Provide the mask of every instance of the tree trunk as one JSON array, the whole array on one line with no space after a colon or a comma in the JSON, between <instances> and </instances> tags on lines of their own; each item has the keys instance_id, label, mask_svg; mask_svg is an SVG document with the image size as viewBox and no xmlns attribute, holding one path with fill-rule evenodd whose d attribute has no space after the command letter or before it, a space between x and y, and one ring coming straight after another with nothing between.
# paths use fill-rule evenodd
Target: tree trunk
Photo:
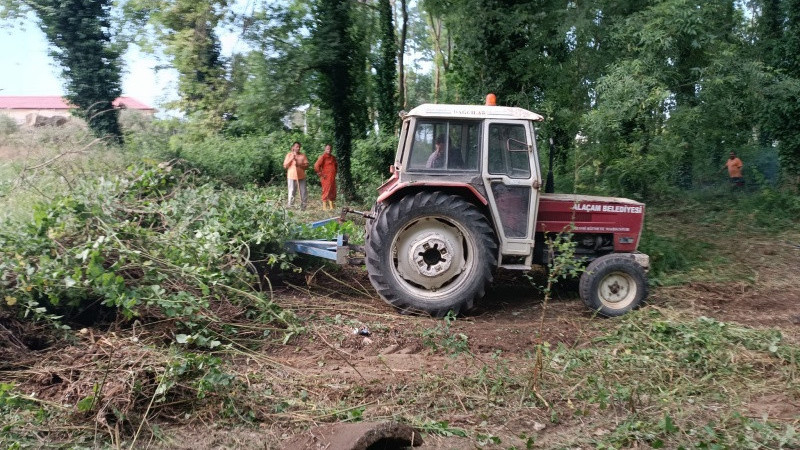
<instances>
[{"instance_id":1,"label":"tree trunk","mask_svg":"<svg viewBox=\"0 0 800 450\"><path fill-rule=\"evenodd\" d=\"M404 65L404 55L407 37L408 19L408 13L407 0L400 0L401 7L402 19L400 38L400 42L398 48L398 77L399 102L403 109L407 109L407 98Z\"/></svg>"},{"instance_id":2,"label":"tree trunk","mask_svg":"<svg viewBox=\"0 0 800 450\"><path fill-rule=\"evenodd\" d=\"M438 103L441 89L441 85L442 67L443 63L442 59L443 55L441 42L442 22L434 17L432 13L428 12L428 24L430 28L434 47L434 66L433 89L433 97L434 103Z\"/></svg>"}]
</instances>

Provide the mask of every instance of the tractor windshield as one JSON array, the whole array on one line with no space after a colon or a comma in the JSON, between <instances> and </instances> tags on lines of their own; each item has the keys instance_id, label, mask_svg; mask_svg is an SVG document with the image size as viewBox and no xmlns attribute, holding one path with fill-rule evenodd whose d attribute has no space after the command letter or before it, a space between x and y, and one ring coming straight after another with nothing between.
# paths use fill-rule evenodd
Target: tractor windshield
<instances>
[{"instance_id":1,"label":"tractor windshield","mask_svg":"<svg viewBox=\"0 0 800 450\"><path fill-rule=\"evenodd\" d=\"M408 171L478 171L479 164L480 121L421 120L416 123L411 150L408 162Z\"/></svg>"}]
</instances>

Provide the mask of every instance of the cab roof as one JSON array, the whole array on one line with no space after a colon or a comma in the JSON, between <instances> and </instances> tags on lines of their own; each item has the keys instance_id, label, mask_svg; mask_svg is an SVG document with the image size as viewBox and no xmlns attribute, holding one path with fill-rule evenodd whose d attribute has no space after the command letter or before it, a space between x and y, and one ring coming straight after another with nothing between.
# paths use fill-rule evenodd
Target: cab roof
<instances>
[{"instance_id":1,"label":"cab roof","mask_svg":"<svg viewBox=\"0 0 800 450\"><path fill-rule=\"evenodd\" d=\"M543 121L543 116L524 109L515 107L473 105L433 104L423 104L409 111L406 116L434 118L463 118L486 119L519 119L537 121Z\"/></svg>"}]
</instances>

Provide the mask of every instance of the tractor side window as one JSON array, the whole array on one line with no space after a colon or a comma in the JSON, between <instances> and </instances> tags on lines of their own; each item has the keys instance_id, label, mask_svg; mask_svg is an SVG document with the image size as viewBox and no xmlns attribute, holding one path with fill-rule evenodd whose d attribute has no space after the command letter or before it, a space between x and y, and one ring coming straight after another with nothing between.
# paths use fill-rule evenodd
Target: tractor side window
<instances>
[{"instance_id":1,"label":"tractor side window","mask_svg":"<svg viewBox=\"0 0 800 450\"><path fill-rule=\"evenodd\" d=\"M480 122L451 122L449 130L448 169L463 171L477 171L480 154Z\"/></svg>"},{"instance_id":2,"label":"tractor side window","mask_svg":"<svg viewBox=\"0 0 800 450\"><path fill-rule=\"evenodd\" d=\"M528 148L525 127L519 124L510 124L494 123L489 126L488 168L489 174L507 175L512 178L529 178L531 174Z\"/></svg>"}]
</instances>

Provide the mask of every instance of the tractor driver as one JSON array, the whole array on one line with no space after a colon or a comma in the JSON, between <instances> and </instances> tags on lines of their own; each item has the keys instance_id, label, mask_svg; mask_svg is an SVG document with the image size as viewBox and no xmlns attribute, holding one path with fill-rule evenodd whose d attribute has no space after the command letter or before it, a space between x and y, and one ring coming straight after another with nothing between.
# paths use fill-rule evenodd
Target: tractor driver
<instances>
[{"instance_id":1,"label":"tractor driver","mask_svg":"<svg viewBox=\"0 0 800 450\"><path fill-rule=\"evenodd\" d=\"M429 157L426 164L426 168L440 168L444 167L445 159L444 141L445 142L444 136L441 135L436 138L435 143L435 147L433 153Z\"/></svg>"}]
</instances>

